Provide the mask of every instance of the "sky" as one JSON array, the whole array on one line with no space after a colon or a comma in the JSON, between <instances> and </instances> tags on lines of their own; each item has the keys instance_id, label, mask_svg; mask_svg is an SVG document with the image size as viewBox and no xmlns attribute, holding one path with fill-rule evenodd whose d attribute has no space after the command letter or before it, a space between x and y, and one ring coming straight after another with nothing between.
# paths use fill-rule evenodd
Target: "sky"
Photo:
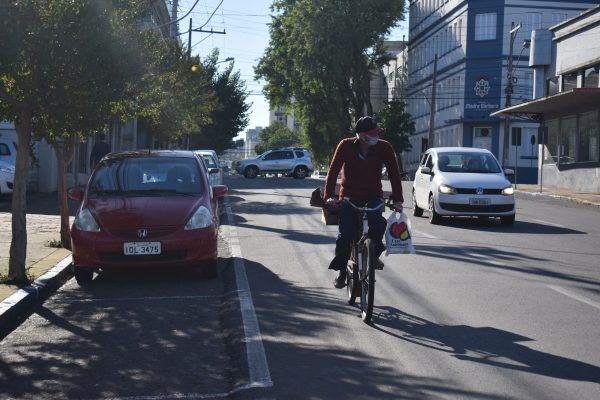
<instances>
[{"instance_id":1,"label":"sky","mask_svg":"<svg viewBox=\"0 0 600 400\"><path fill-rule=\"evenodd\" d=\"M179 0L179 18L186 14L193 5L197 2L191 13L179 23L179 32L187 32L189 27L189 19L192 18L192 28L200 28L204 30L225 31L225 34L216 34L193 32L191 41L192 47L192 54L206 57L214 48L218 48L220 53L219 60L224 60L229 57L233 57L235 69L240 71L242 79L245 80L247 89L250 94L249 99L252 103L249 128L260 126L265 127L269 125L269 107L265 98L262 94L263 83L255 81L253 68L269 43L269 33L268 28L271 0ZM399 27L393 30L388 40L402 40L403 33L408 37L407 30L408 20L401 22ZM181 39L187 47L188 34L182 34Z\"/></svg>"}]
</instances>

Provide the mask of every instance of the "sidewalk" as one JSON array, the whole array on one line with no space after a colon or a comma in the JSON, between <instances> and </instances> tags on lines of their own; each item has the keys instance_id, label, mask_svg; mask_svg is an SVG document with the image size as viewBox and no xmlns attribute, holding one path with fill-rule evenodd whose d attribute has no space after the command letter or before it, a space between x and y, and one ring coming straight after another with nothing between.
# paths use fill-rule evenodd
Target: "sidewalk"
<instances>
[{"instance_id":1,"label":"sidewalk","mask_svg":"<svg viewBox=\"0 0 600 400\"><path fill-rule=\"evenodd\" d=\"M557 188L543 188L543 192L540 193L539 189L539 185L525 184L518 184L515 189L515 193L522 196L543 198L563 200L570 201L575 203L587 205L596 207L600 207L600 193L578 192L567 189Z\"/></svg>"}]
</instances>

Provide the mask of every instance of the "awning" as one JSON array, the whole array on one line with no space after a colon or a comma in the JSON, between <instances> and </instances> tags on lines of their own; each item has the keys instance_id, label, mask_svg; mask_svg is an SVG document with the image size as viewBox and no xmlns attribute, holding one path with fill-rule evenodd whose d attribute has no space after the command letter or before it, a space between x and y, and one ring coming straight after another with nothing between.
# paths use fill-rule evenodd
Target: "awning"
<instances>
[{"instance_id":1,"label":"awning","mask_svg":"<svg viewBox=\"0 0 600 400\"><path fill-rule=\"evenodd\" d=\"M578 88L569 91L531 101L499 110L489 115L496 117L508 115L519 115L538 116L543 114L564 113L572 110L577 111L584 111L589 109L598 108L600 104L600 88Z\"/></svg>"}]
</instances>

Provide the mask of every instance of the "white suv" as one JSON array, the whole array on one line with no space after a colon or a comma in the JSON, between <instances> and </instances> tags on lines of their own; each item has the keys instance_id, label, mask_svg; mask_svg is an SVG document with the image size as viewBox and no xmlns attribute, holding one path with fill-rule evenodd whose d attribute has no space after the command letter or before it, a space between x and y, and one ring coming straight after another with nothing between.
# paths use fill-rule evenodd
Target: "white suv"
<instances>
[{"instance_id":1,"label":"white suv","mask_svg":"<svg viewBox=\"0 0 600 400\"><path fill-rule=\"evenodd\" d=\"M285 149L276 149L268 151L255 158L242 160L236 165L236 171L248 178L254 178L261 174L271 173L275 174L280 173L292 176L297 179L303 179L310 175L313 168L312 158L309 150L298 148L287 148Z\"/></svg>"},{"instance_id":2,"label":"white suv","mask_svg":"<svg viewBox=\"0 0 600 400\"><path fill-rule=\"evenodd\" d=\"M474 148L448 147L446 148L431 148L424 153L413 183L413 215L422 216L424 209L428 210L430 223L435 224L440 222L442 216L466 216L499 217L503 225L512 225L515 220L515 203L512 184L507 180L506 175L514 174L513 170L508 169L503 171L494 155L489 150Z\"/></svg>"}]
</instances>

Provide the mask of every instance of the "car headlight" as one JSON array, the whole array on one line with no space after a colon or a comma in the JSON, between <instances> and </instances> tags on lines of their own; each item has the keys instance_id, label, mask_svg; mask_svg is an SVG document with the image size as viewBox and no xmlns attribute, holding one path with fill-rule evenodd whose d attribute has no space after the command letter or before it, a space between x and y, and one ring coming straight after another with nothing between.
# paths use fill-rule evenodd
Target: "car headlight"
<instances>
[{"instance_id":1,"label":"car headlight","mask_svg":"<svg viewBox=\"0 0 600 400\"><path fill-rule=\"evenodd\" d=\"M82 208L79 212L74 221L74 225L77 229L81 231L92 232L99 232L100 228L91 213L87 208Z\"/></svg>"},{"instance_id":2,"label":"car headlight","mask_svg":"<svg viewBox=\"0 0 600 400\"><path fill-rule=\"evenodd\" d=\"M187 223L184 228L186 230L190 230L204 228L211 226L212 222L212 215L210 211L204 206L200 206L196 212L192 216Z\"/></svg>"},{"instance_id":3,"label":"car headlight","mask_svg":"<svg viewBox=\"0 0 600 400\"><path fill-rule=\"evenodd\" d=\"M514 190L512 186L512 185L503 189L501 193L503 194L501 195L512 195L514 194Z\"/></svg>"},{"instance_id":4,"label":"car headlight","mask_svg":"<svg viewBox=\"0 0 600 400\"><path fill-rule=\"evenodd\" d=\"M456 189L450 186L442 184L442 185L439 186L439 192L445 194L457 194Z\"/></svg>"}]
</instances>

